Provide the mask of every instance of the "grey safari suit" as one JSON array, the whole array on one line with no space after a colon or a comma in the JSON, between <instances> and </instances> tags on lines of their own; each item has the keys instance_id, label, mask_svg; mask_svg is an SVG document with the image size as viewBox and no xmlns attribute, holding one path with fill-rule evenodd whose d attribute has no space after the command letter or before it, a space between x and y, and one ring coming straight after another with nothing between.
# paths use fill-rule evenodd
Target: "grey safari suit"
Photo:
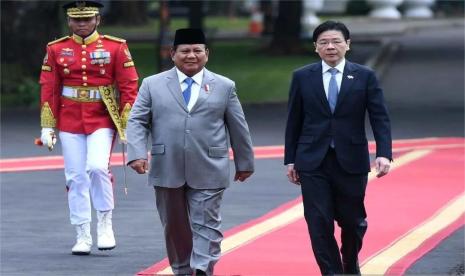
<instances>
[{"instance_id":1,"label":"grey safari suit","mask_svg":"<svg viewBox=\"0 0 465 276\"><path fill-rule=\"evenodd\" d=\"M227 78L204 69L203 81L197 101L189 112L184 102L176 70L172 69L146 78L142 82L137 99L133 107L127 124L128 156L128 163L137 159L147 159L147 145L149 132L151 136L151 156L148 180L150 185L154 185L157 193L170 193L176 189L165 189L168 188L187 189L185 197L177 198L175 203L171 195L169 200L157 194L157 206L162 224L164 224L168 255L174 273L191 273L186 259L190 254L190 266L212 273L213 267L220 255L220 244L221 240L219 208L223 189L229 186L229 162L228 135L233 152L236 171L254 171L253 149L250 135L243 111L237 96L234 82ZM194 235L194 244L190 245L187 237L179 242L180 228L185 223L193 229L185 229L185 236ZM180 218L180 208L190 210L187 218ZM207 211L204 203L196 207L195 202L212 202L208 205L213 209ZM200 237L209 236L207 241L195 241ZM202 191L200 199L195 191ZM205 218L212 211L213 217ZM177 235L170 237L173 230ZM215 197L211 193L220 195Z\"/></svg>"}]
</instances>

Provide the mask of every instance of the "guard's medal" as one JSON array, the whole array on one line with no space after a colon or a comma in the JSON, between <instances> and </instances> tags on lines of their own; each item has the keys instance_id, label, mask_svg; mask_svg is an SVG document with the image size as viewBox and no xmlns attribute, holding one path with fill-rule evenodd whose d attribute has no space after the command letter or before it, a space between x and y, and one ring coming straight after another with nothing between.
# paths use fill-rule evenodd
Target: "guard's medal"
<instances>
[{"instance_id":1,"label":"guard's medal","mask_svg":"<svg viewBox=\"0 0 465 276\"><path fill-rule=\"evenodd\" d=\"M106 71L105 72L104 64L110 64L111 60L111 57L110 52L109 52L104 49L96 49L95 51L90 53L91 63L92 64L97 64L100 66L100 70L99 71L101 75L104 75Z\"/></svg>"}]
</instances>

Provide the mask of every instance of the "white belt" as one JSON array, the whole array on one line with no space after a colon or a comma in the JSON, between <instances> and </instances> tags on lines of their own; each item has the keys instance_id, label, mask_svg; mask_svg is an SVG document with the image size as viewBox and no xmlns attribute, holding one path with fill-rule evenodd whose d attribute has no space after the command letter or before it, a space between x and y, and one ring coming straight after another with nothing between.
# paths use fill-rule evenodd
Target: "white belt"
<instances>
[{"instance_id":1,"label":"white belt","mask_svg":"<svg viewBox=\"0 0 465 276\"><path fill-rule=\"evenodd\" d=\"M69 98L73 98L82 101L90 101L101 100L101 96L99 90L98 90L94 88L76 87L72 87L64 86L62 92L62 96L68 97Z\"/></svg>"}]
</instances>

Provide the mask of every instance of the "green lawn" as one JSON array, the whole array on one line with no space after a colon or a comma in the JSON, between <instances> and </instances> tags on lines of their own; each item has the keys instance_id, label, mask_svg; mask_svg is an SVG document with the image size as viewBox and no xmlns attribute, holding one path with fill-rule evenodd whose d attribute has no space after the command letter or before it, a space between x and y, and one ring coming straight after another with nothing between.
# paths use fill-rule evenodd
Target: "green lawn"
<instances>
[{"instance_id":1,"label":"green lawn","mask_svg":"<svg viewBox=\"0 0 465 276\"><path fill-rule=\"evenodd\" d=\"M257 41L242 41L240 42L216 42L211 46L209 61L206 67L210 70L234 80L236 84L241 102L246 103L282 102L287 100L289 85L292 71L297 68L314 61L313 57L309 48L309 55L272 57L262 54L258 49ZM141 78L157 73L156 64L155 46L145 43L132 43L129 46L138 71Z\"/></svg>"}]
</instances>

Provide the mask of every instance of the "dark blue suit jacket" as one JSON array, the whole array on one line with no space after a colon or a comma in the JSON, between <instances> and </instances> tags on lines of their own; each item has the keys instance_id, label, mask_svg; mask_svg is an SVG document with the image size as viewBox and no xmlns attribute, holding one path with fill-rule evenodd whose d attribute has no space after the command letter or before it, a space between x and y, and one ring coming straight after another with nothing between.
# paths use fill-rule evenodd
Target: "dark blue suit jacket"
<instances>
[{"instance_id":1,"label":"dark blue suit jacket","mask_svg":"<svg viewBox=\"0 0 465 276\"><path fill-rule=\"evenodd\" d=\"M374 72L366 67L346 60L342 81L334 113L332 115L323 85L322 68L321 61L298 69L293 74L290 90L288 106L288 116L285 137L285 164L294 163L296 170L309 171L316 169L322 161L326 154L332 137L334 139L335 149L337 158L343 169L350 173L367 173L370 169L368 146L365 130L365 118L367 111L376 142L376 157L385 157L392 160L392 143L389 117L385 104L382 90L379 86Z\"/></svg>"}]
</instances>

